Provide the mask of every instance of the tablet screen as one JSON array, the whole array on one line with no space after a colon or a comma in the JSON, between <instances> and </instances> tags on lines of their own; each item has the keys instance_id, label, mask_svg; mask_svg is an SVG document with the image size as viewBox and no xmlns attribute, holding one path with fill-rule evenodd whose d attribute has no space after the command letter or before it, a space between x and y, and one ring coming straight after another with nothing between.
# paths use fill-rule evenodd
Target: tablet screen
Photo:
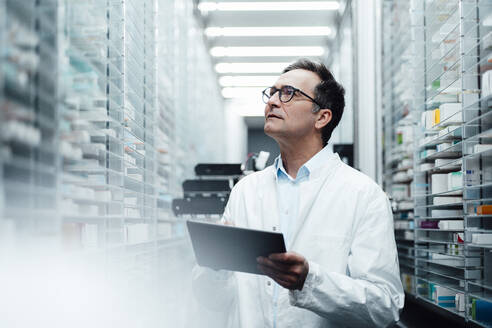
<instances>
[{"instance_id":1,"label":"tablet screen","mask_svg":"<svg viewBox=\"0 0 492 328\"><path fill-rule=\"evenodd\" d=\"M188 220L187 225L196 259L199 265L211 268L215 270L226 270L258 274L264 274L257 269L257 263L256 258L260 256L266 257L271 254L276 253L282 253L286 252L284 240L282 233L250 229L236 227L218 224L207 223Z\"/></svg>"}]
</instances>

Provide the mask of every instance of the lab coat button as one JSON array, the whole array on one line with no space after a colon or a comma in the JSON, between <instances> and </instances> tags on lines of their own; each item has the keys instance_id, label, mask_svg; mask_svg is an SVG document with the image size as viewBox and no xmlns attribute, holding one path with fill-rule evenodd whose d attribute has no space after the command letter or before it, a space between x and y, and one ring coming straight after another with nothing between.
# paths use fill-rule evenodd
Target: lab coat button
<instances>
[{"instance_id":1,"label":"lab coat button","mask_svg":"<svg viewBox=\"0 0 492 328\"><path fill-rule=\"evenodd\" d=\"M271 282L269 281L267 281L267 286L270 286L271 284Z\"/></svg>"},{"instance_id":2,"label":"lab coat button","mask_svg":"<svg viewBox=\"0 0 492 328\"><path fill-rule=\"evenodd\" d=\"M274 225L272 228L273 231L276 231L276 227Z\"/></svg>"}]
</instances>

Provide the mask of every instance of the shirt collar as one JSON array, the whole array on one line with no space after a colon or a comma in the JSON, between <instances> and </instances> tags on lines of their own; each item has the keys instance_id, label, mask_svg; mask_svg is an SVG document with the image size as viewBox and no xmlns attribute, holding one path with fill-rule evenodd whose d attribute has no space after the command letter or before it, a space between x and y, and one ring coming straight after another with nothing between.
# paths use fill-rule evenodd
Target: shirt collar
<instances>
[{"instance_id":1,"label":"shirt collar","mask_svg":"<svg viewBox=\"0 0 492 328\"><path fill-rule=\"evenodd\" d=\"M327 145L323 148L305 163L300 167L297 175L296 180L305 176L308 176L313 172L319 169L328 162L333 153L330 147ZM277 179L284 175L290 179L292 179L287 173L283 165L283 162L280 155L274 160L274 165Z\"/></svg>"}]
</instances>

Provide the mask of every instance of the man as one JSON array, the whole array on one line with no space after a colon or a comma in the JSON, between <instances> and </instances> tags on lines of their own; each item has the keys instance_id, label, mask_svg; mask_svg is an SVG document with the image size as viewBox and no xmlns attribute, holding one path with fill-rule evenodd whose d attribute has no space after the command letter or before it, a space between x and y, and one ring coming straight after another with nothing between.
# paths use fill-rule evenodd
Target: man
<instances>
[{"instance_id":1,"label":"man","mask_svg":"<svg viewBox=\"0 0 492 328\"><path fill-rule=\"evenodd\" d=\"M267 276L211 270L197 267L194 272L194 292L210 307L228 312L228 327L384 327L397 320L404 301L404 294L400 280L390 204L383 191L370 178L346 165L326 146L333 130L340 121L344 106L344 91L324 65L304 59L288 66L273 87L265 89L263 96L266 103L264 132L277 141L281 154L272 166L243 178L232 191L223 219L237 226L282 232L286 240L287 253L271 255L267 258L258 258L258 266Z\"/></svg>"}]
</instances>

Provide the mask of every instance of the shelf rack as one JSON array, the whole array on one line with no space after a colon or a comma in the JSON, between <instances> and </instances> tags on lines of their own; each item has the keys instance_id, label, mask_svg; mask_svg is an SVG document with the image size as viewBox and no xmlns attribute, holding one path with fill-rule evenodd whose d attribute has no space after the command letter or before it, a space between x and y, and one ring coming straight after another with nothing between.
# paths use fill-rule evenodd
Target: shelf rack
<instances>
[{"instance_id":1,"label":"shelf rack","mask_svg":"<svg viewBox=\"0 0 492 328\"><path fill-rule=\"evenodd\" d=\"M386 1L383 6L383 52L382 56L383 78L383 151L384 173L383 185L391 200L394 214L395 236L399 257L402 281L406 292L415 293L415 280L416 252L414 243L415 235L414 205L415 183L414 177L415 159L413 148L415 127L417 123L417 105L423 101L420 92L419 86L423 84L423 71L418 64L423 61L423 1Z\"/></svg>"},{"instance_id":2,"label":"shelf rack","mask_svg":"<svg viewBox=\"0 0 492 328\"><path fill-rule=\"evenodd\" d=\"M103 254L104 263L133 272L137 277L158 278L147 273L166 267L169 262L191 264L191 249L186 238L183 221L173 216L170 201L181 194L180 183L190 173L196 162L223 160L224 152L222 99L202 37L203 32L194 15L195 1L139 0L0 0L0 123L2 130L0 141L0 231L8 224L13 235L47 236L60 241L63 247L82 254ZM217 126L212 132L205 130L211 126Z\"/></svg>"},{"instance_id":3,"label":"shelf rack","mask_svg":"<svg viewBox=\"0 0 492 328\"><path fill-rule=\"evenodd\" d=\"M483 316L484 308L491 307L492 269L491 243L485 239L492 235L491 216L488 212L492 203L491 120L492 102L487 78L492 71L492 5L490 1L452 0L426 0L422 1L386 1L384 7L388 13L398 14L403 7L411 19L416 15L421 24L412 24L410 29L400 30L395 25L396 20L390 16L383 20L384 59L390 68L415 70L413 87L406 87L413 92L414 103L408 111L413 129L413 141L407 146L413 154L412 190L413 208L413 225L408 224L407 230L401 229L404 224L397 221L395 234L405 233L414 238L404 246L398 241L402 276L407 292L455 314L466 322L492 327L492 322ZM385 188L391 194L395 179L403 176L398 168L400 148L392 143L400 122L386 117L400 117L402 102L394 103L394 98L400 96L397 72L386 69L383 73L386 83L383 93L385 111ZM399 49L401 43L408 48L421 49L408 61L402 61ZM437 300L439 296L456 298L448 301ZM401 212L394 211L399 220L403 219ZM392 37L401 33L397 39Z\"/></svg>"},{"instance_id":4,"label":"shelf rack","mask_svg":"<svg viewBox=\"0 0 492 328\"><path fill-rule=\"evenodd\" d=\"M52 122L58 117L58 93L56 80L51 79L53 72L57 71L57 6L56 1L16 1L7 0L0 2L1 27L0 82L1 86L0 97L0 109L2 132L0 139L0 167L2 186L2 218L7 222L14 222L26 236L56 233L60 222L60 217L57 212L58 200L56 192L58 181L59 164L57 154L53 149L58 149L58 126ZM22 189L7 189L7 186L22 186ZM46 24L49 19L50 25Z\"/></svg>"}]
</instances>

